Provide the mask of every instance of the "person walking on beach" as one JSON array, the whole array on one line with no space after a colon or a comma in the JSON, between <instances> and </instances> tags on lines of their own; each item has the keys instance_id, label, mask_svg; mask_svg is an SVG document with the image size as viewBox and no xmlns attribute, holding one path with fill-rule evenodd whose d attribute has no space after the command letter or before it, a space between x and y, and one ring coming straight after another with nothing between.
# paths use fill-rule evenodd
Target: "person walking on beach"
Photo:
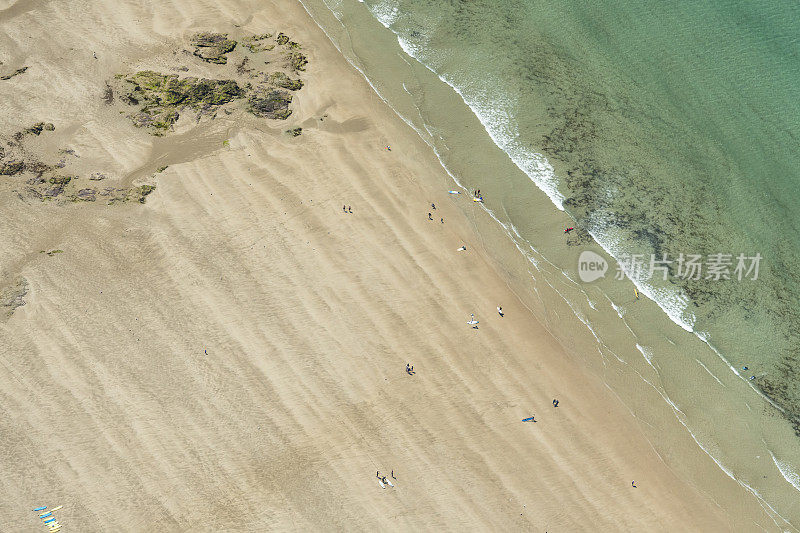
<instances>
[{"instance_id":1,"label":"person walking on beach","mask_svg":"<svg viewBox=\"0 0 800 533\"><path fill-rule=\"evenodd\" d=\"M501 306L498 306L497 309L498 312L501 317L505 316Z\"/></svg>"},{"instance_id":2,"label":"person walking on beach","mask_svg":"<svg viewBox=\"0 0 800 533\"><path fill-rule=\"evenodd\" d=\"M631 483L633 488L637 488L635 484L635 481L632 481Z\"/></svg>"},{"instance_id":3,"label":"person walking on beach","mask_svg":"<svg viewBox=\"0 0 800 533\"><path fill-rule=\"evenodd\" d=\"M347 210L346 207L347 206L343 205L343 212L345 212L346 214Z\"/></svg>"},{"instance_id":4,"label":"person walking on beach","mask_svg":"<svg viewBox=\"0 0 800 533\"><path fill-rule=\"evenodd\" d=\"M352 211L351 206L348 206L348 213L352 213Z\"/></svg>"},{"instance_id":5,"label":"person walking on beach","mask_svg":"<svg viewBox=\"0 0 800 533\"><path fill-rule=\"evenodd\" d=\"M456 250L458 251L466 251L466 246L464 246L462 245L461 247Z\"/></svg>"},{"instance_id":6,"label":"person walking on beach","mask_svg":"<svg viewBox=\"0 0 800 533\"><path fill-rule=\"evenodd\" d=\"M391 476L393 479L397 479L396 478L393 473L393 470L391 470Z\"/></svg>"},{"instance_id":7,"label":"person walking on beach","mask_svg":"<svg viewBox=\"0 0 800 533\"><path fill-rule=\"evenodd\" d=\"M429 212L428 214L429 220L433 220L432 215L433 214Z\"/></svg>"},{"instance_id":8,"label":"person walking on beach","mask_svg":"<svg viewBox=\"0 0 800 533\"><path fill-rule=\"evenodd\" d=\"M553 399L553 405L554 407L558 407L559 401L557 399Z\"/></svg>"},{"instance_id":9,"label":"person walking on beach","mask_svg":"<svg viewBox=\"0 0 800 533\"><path fill-rule=\"evenodd\" d=\"M432 203L431 206L433 210L436 210L436 207L434 203Z\"/></svg>"}]
</instances>

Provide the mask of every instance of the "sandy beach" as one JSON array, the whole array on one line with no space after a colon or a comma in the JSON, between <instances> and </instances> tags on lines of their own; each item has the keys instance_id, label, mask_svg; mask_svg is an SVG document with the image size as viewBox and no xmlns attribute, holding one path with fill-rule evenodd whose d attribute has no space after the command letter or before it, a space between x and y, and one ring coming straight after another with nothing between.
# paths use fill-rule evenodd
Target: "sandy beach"
<instances>
[{"instance_id":1,"label":"sandy beach","mask_svg":"<svg viewBox=\"0 0 800 533\"><path fill-rule=\"evenodd\" d=\"M5 295L0 331L0 511L3 531L46 531L33 508L64 505L57 513L64 531L414 530L649 531L776 530L776 525L759 505L723 474L699 487L676 474L643 434L638 421L599 378L581 368L531 315L505 283L463 216L470 198L433 187L444 172L431 151L372 91L295 1L168 2L145 7L133 2L80 2L72 6L21 0L0 2L0 74L28 66L26 71L0 83L2 140L38 122L52 123L55 129L23 137L26 156L64 164L58 172L75 176L78 192L95 186L89 176L103 172L102 184L124 192L124 200L36 197L30 171L0 178L0 289ZM203 31L242 35L285 32L309 59L285 121L258 117L237 108L211 116L187 113L161 137L133 126L118 103L105 103L104 90L116 74L151 69L178 75L211 76L215 66L183 52L191 35ZM742 502L737 509L721 507L714 494ZM231 74L244 48L239 45L224 67ZM375 471L389 477L395 487L381 488ZM477 330L466 324L473 312L479 321ZM285 131L303 128L296 138Z\"/></svg>"}]
</instances>

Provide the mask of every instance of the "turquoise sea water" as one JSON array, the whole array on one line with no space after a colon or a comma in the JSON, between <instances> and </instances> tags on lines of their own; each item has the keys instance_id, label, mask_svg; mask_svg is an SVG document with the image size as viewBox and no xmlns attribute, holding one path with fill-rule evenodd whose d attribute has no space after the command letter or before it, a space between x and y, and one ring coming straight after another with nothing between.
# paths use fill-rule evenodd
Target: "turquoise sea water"
<instances>
[{"instance_id":1,"label":"turquoise sea water","mask_svg":"<svg viewBox=\"0 0 800 533\"><path fill-rule=\"evenodd\" d=\"M786 0L763 2L596 2L513 0L324 0L341 25L339 42L387 101L405 115L423 137L427 137L450 172L466 186L481 188L495 217L507 227L523 253L535 249L536 263L546 262L569 280L576 280L576 254L595 240L607 254L620 259L632 253L677 259L679 255L731 254L731 280L704 279L690 280L679 277L677 263L670 264L667 281L647 279L646 274L628 276L663 310L644 321L653 331L670 331L655 321L672 321L704 342L727 363L725 371L744 385L738 391L712 374L734 406L734 397L765 393L773 407L742 423L752 443L768 442L774 426L759 426L756 417L779 416L800 437L800 70L800 4ZM691 348L677 348L674 339L667 336L648 347L635 346L657 373L666 397L678 398L691 433L706 428L705 442L715 441L714 454L752 485L765 474L747 466L768 451L788 490L784 504L800 493L797 461L780 460L773 442L760 452L736 429L718 419L739 409L707 406L690 413L693 404L708 399L673 379L685 378L687 360L702 364L700 355L681 360ZM527 182L512 179L495 157L475 149L477 136L452 102L456 90L494 142L527 176ZM536 187L573 220L576 232L561 240L541 237L543 212L531 198ZM380 22L412 59L398 52L381 56L369 49L379 34L364 36L366 15ZM738 280L733 272L737 255L760 256L758 279ZM439 87L417 76L395 76L400 60L409 64L416 59L442 82ZM589 299L587 310L572 302L569 306L600 341L604 325L587 318L597 306ZM610 287L605 296L624 322L621 298ZM796 503L783 506L790 516L800 516ZM796 457L796 442L781 449L788 456ZM560 282L549 283L563 297Z\"/></svg>"}]
</instances>

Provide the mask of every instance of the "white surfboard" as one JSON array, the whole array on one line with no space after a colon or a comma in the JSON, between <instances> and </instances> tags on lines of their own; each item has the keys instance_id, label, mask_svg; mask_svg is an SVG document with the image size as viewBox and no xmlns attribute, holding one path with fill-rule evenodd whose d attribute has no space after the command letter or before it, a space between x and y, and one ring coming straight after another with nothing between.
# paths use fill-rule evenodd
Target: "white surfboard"
<instances>
[{"instance_id":1,"label":"white surfboard","mask_svg":"<svg viewBox=\"0 0 800 533\"><path fill-rule=\"evenodd\" d=\"M381 487L381 488L385 489L386 487L380 479L378 479L378 482Z\"/></svg>"},{"instance_id":2,"label":"white surfboard","mask_svg":"<svg viewBox=\"0 0 800 533\"><path fill-rule=\"evenodd\" d=\"M459 191L449 190L451 191L447 191L451 194L460 194L460 191Z\"/></svg>"}]
</instances>

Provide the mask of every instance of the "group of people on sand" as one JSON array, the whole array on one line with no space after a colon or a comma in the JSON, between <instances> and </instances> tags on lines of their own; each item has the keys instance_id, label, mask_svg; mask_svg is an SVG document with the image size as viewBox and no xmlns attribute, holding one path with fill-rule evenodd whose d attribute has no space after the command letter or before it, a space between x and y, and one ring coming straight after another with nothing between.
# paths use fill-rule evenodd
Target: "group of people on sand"
<instances>
[{"instance_id":1,"label":"group of people on sand","mask_svg":"<svg viewBox=\"0 0 800 533\"><path fill-rule=\"evenodd\" d=\"M343 205L343 212L348 213L352 213L352 211L351 206L347 206Z\"/></svg>"},{"instance_id":2,"label":"group of people on sand","mask_svg":"<svg viewBox=\"0 0 800 533\"><path fill-rule=\"evenodd\" d=\"M432 215L432 212L429 212L428 215L429 220L433 221L434 219ZM436 210L436 207L434 203L431 203L431 206L432 210ZM444 222L443 218L440 218L441 223L443 224Z\"/></svg>"},{"instance_id":3,"label":"group of people on sand","mask_svg":"<svg viewBox=\"0 0 800 533\"><path fill-rule=\"evenodd\" d=\"M415 373L413 365L411 365L408 363L407 362L406 368L406 372L410 375L414 375Z\"/></svg>"}]
</instances>

